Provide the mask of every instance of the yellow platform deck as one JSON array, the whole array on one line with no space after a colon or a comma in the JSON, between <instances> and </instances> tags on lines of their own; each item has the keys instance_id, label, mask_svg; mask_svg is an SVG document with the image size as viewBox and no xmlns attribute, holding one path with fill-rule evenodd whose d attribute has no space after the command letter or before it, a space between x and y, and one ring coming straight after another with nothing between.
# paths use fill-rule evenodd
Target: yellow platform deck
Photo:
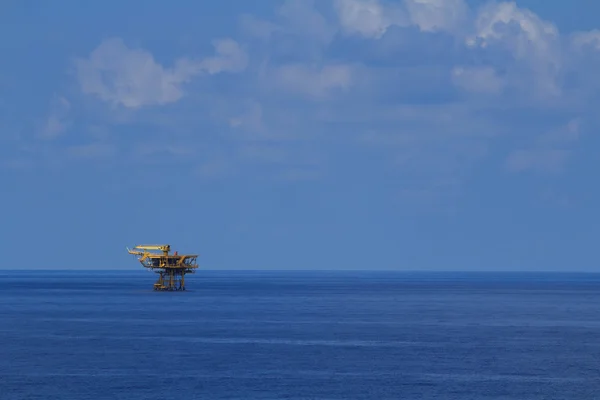
<instances>
[{"instance_id":1,"label":"yellow platform deck","mask_svg":"<svg viewBox=\"0 0 600 400\"><path fill-rule=\"evenodd\" d=\"M127 248L129 254L137 255L140 263L145 267L159 274L158 280L154 285L154 290L165 290L169 291L176 290L185 290L185 274L194 272L198 267L197 261L198 254L179 254L176 252L173 254L169 254L171 247L168 245L138 245L131 249ZM150 251L159 251L159 253L153 253Z\"/></svg>"}]
</instances>

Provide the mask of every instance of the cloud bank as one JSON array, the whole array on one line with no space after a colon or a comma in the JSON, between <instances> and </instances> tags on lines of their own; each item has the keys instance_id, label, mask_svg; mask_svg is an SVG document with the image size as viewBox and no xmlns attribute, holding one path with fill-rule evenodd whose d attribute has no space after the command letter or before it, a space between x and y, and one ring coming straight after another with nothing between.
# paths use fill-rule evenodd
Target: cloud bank
<instances>
[{"instance_id":1,"label":"cloud bank","mask_svg":"<svg viewBox=\"0 0 600 400\"><path fill-rule=\"evenodd\" d=\"M76 78L82 95L104 102L119 116L146 123L172 124L173 133L178 120L208 126L219 134L187 136L168 143L174 148L189 140L188 150L203 148L194 176L221 176L249 172L249 166L277 165L277 176L311 177L334 176L358 163L393 173L399 192L409 197L455 193L481 162L493 156L498 174L541 173L555 175L566 172L588 128L595 126L594 106L600 81L595 71L600 62L600 30L561 33L555 24L510 1L490 1L474 9L462 0L340 0L322 1L283 0L271 18L248 14L241 14L228 39L197 38L199 42L212 43L214 54L183 54L169 63L156 61L159 50L128 46L126 38L109 38L75 61ZM64 99L49 117L43 133L47 136L64 135L67 107L74 99ZM196 83L224 76L219 87L207 85L206 99L200 102ZM85 146L71 152L82 156L94 152ZM343 154L362 154L363 160L351 159ZM170 104L169 114L157 111ZM132 152L137 155L144 153L138 145Z\"/></svg>"}]
</instances>

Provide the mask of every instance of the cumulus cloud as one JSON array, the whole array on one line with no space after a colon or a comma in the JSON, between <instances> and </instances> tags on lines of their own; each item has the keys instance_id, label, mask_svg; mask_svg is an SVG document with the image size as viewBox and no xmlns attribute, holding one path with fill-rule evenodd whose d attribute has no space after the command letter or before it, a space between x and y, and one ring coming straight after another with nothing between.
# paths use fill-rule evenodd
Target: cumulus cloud
<instances>
[{"instance_id":1,"label":"cumulus cloud","mask_svg":"<svg viewBox=\"0 0 600 400\"><path fill-rule=\"evenodd\" d=\"M384 6L377 0L334 0L334 4L342 31L348 34L355 34L370 38L380 39L392 25L408 25L408 20L407 16L401 8L393 6Z\"/></svg>"},{"instance_id":2,"label":"cumulus cloud","mask_svg":"<svg viewBox=\"0 0 600 400\"><path fill-rule=\"evenodd\" d=\"M582 94L593 96L600 82L589 62L600 62L600 30L562 35L554 24L513 2L493 1L471 9L465 0L286 0L280 2L271 21L245 13L240 19L243 36L239 43L231 39L215 41L215 55L200 60L185 56L168 65L159 63L149 51L127 47L121 39L107 40L76 65L82 90L105 101L132 109L176 102L182 98L186 83L200 75L247 72L249 79L230 93L211 96L210 113L220 128L229 129L227 139L243 141L261 141L261 147L231 146L241 150L208 159L196 172L203 177L233 173L237 164L230 159L286 161L279 148L267 142L285 137L318 139L319 134L343 132L343 140L376 147L383 153L389 152L390 167L402 174L414 174L406 181L427 182L438 190L456 187L466 167L472 167L490 152L498 135L514 141L512 151L501 150L499 166L514 172L555 172L564 170L578 142L581 131L576 117L566 126L539 135L516 115L521 106L537 112L538 121L553 118L557 125L579 114ZM428 191L417 185L409 190L423 194Z\"/></svg>"},{"instance_id":3,"label":"cumulus cloud","mask_svg":"<svg viewBox=\"0 0 600 400\"><path fill-rule=\"evenodd\" d=\"M411 24L418 26L421 31L426 32L433 32L442 31L454 33L462 30L465 22L467 21L469 10L464 0L405 0L405 5L410 17Z\"/></svg>"},{"instance_id":4,"label":"cumulus cloud","mask_svg":"<svg viewBox=\"0 0 600 400\"><path fill-rule=\"evenodd\" d=\"M347 34L364 36L368 38L379 39L393 26L402 27L416 26L423 32L440 32L457 33L463 30L469 14L469 9L464 0L405 0L399 3L390 1L386 2L378 0L333 0L342 31Z\"/></svg>"},{"instance_id":5,"label":"cumulus cloud","mask_svg":"<svg viewBox=\"0 0 600 400\"><path fill-rule=\"evenodd\" d=\"M474 59L487 60L488 65L478 65L469 70L467 64L456 71L463 78L470 76L481 78L484 73L493 78L495 83L486 87L479 85L482 90L499 90L498 71L511 71L511 80L501 85L528 94L533 87L532 97L542 99L547 96L557 97L562 94L561 81L564 72L566 52L573 49L564 49L560 33L554 24L541 18L532 11L518 7L515 2L489 2L476 9L470 9L465 0L405 0L398 2L379 0L333 0L333 7L337 17L341 33L345 35L358 35L368 39L381 40L392 27L402 28L417 27L422 34L445 33L464 46L466 50L456 47L457 52L479 52ZM600 34L593 31L574 35L572 42L574 46L600 47ZM458 84L469 91L473 91L473 85ZM453 78L458 78L456 73Z\"/></svg>"},{"instance_id":6,"label":"cumulus cloud","mask_svg":"<svg viewBox=\"0 0 600 400\"><path fill-rule=\"evenodd\" d=\"M183 95L182 85L200 73L214 74L224 72L236 73L245 69L248 57L238 43L230 39L217 40L213 42L216 52L214 56L199 60L184 58L177 60L171 69L158 63L150 52L142 49L130 48L120 38L112 38L104 41L85 59L77 59L76 64L78 80L83 93L96 96L104 101L130 108L166 104L178 101Z\"/></svg>"},{"instance_id":7,"label":"cumulus cloud","mask_svg":"<svg viewBox=\"0 0 600 400\"><path fill-rule=\"evenodd\" d=\"M474 22L475 33L467 38L466 42L469 46L483 48L497 46L502 50L508 51L517 61L525 63L530 69L537 88L544 95L560 95L560 89L557 81L561 66L561 50L558 30L554 24L543 20L531 11L519 8L515 3L502 2L504 3L491 3L483 7L479 12Z\"/></svg>"}]
</instances>

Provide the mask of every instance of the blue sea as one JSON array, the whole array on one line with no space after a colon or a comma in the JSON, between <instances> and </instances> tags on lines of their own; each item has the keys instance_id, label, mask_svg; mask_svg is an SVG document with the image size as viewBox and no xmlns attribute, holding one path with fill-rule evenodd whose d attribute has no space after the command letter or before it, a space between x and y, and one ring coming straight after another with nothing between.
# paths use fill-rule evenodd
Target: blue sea
<instances>
[{"instance_id":1,"label":"blue sea","mask_svg":"<svg viewBox=\"0 0 600 400\"><path fill-rule=\"evenodd\" d=\"M600 275L573 274L356 272L200 271L186 278L186 292L153 292L154 274L148 271L0 271L0 399L79 399L451 399L600 399Z\"/></svg>"}]
</instances>

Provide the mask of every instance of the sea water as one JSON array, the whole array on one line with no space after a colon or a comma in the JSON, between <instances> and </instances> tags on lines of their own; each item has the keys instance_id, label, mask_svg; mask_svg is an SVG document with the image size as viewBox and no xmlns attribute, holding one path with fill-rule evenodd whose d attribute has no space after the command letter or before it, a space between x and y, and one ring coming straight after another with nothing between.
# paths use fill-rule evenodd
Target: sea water
<instances>
[{"instance_id":1,"label":"sea water","mask_svg":"<svg viewBox=\"0 0 600 400\"><path fill-rule=\"evenodd\" d=\"M200 271L187 277L185 292L153 292L154 274L147 271L0 271L0 399L344 399L600 399L600 276L584 274L536 274L364 272Z\"/></svg>"}]
</instances>

